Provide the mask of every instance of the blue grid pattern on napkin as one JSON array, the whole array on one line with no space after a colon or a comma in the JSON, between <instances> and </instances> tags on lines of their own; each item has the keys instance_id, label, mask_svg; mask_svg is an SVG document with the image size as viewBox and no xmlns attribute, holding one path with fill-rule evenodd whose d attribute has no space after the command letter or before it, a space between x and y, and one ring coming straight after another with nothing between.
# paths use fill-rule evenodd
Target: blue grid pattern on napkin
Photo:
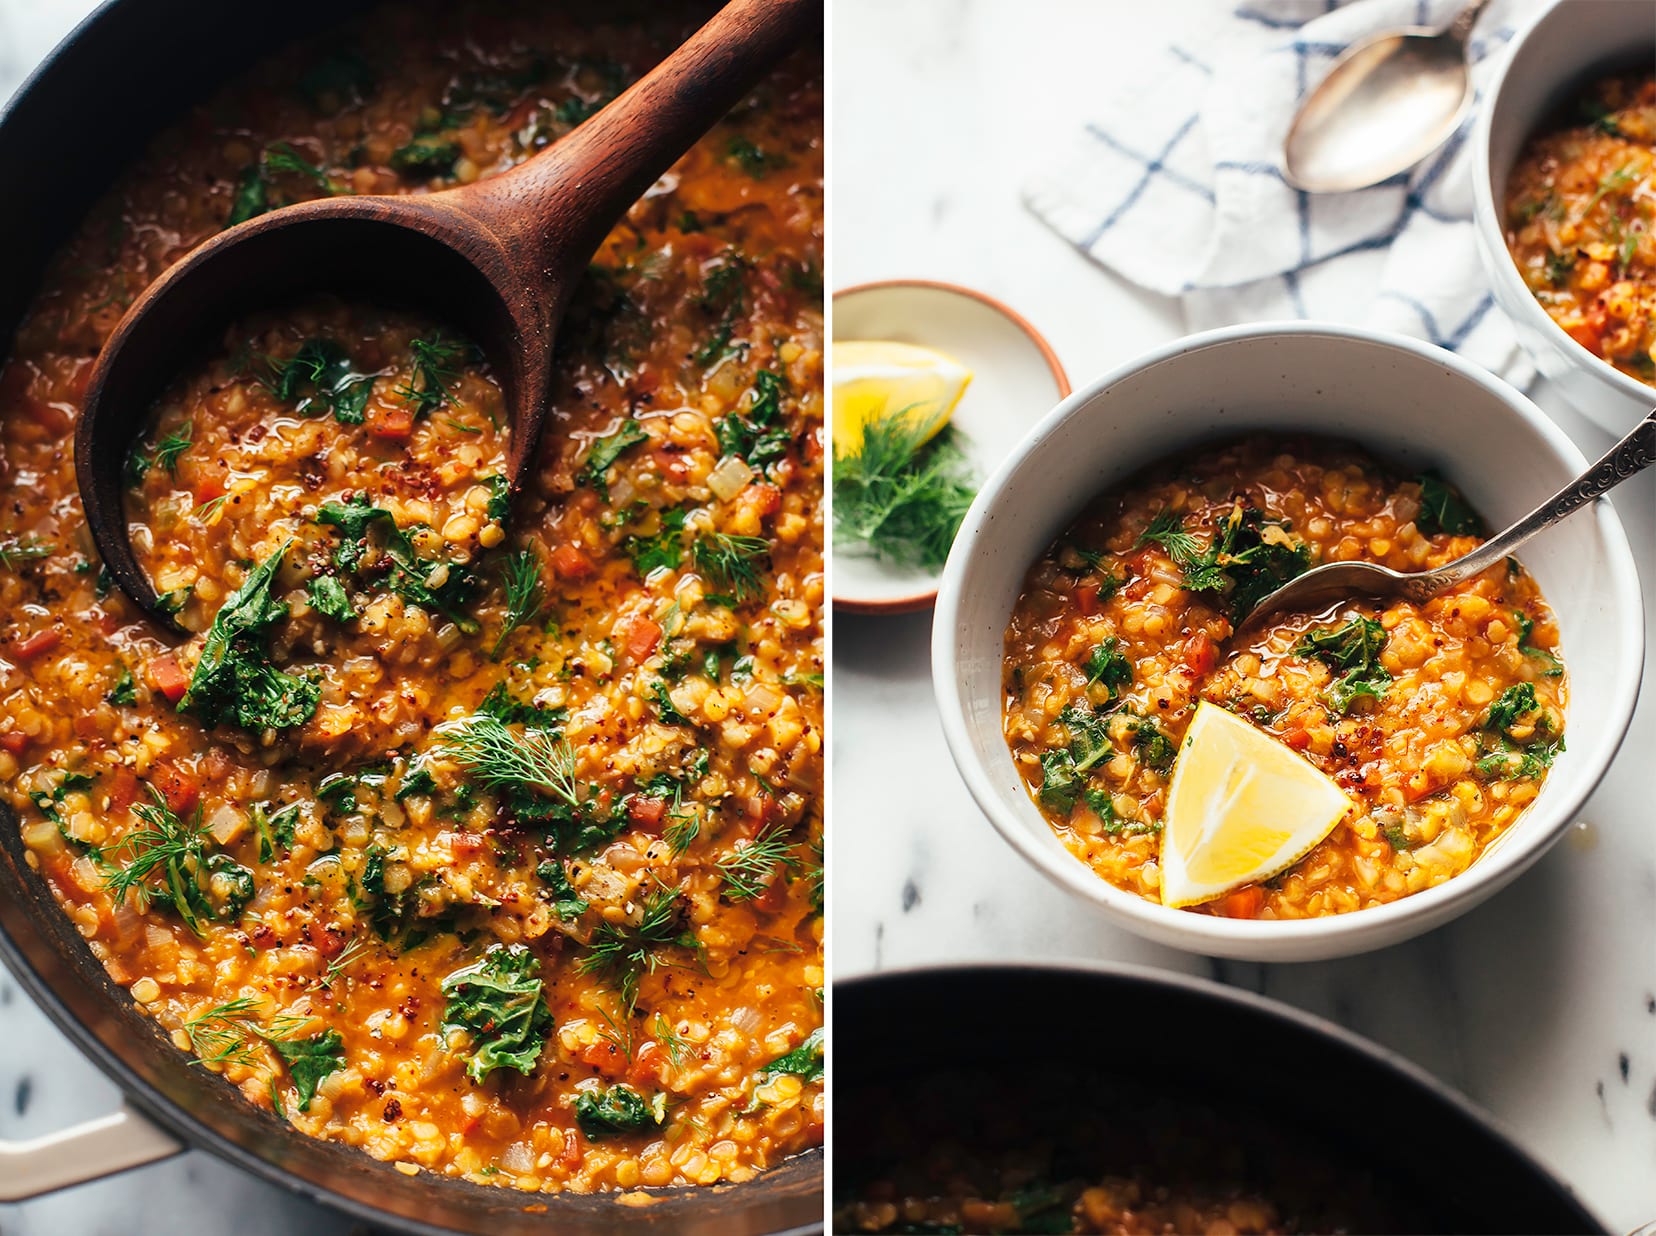
<instances>
[{"instance_id":1,"label":"blue grid pattern on napkin","mask_svg":"<svg viewBox=\"0 0 1656 1236\"><path fill-rule=\"evenodd\" d=\"M1160 49L1146 72L1084 124L1071 152L1028 185L1025 198L1031 209L1095 261L1150 289L1182 298L1192 329L1269 318L1322 318L1403 331L1462 352L1520 384L1533 373L1515 346L1511 328L1493 306L1473 239L1469 117L1441 148L1413 169L1370 188L1347 194L1313 195L1289 186L1280 167L1281 142L1299 102L1351 43L1377 30L1403 25L1444 26L1461 6L1457 0L1259 0L1217 12L1179 42ZM1538 0L1499 0L1482 16L1468 47L1480 88L1518 23Z\"/></svg>"}]
</instances>

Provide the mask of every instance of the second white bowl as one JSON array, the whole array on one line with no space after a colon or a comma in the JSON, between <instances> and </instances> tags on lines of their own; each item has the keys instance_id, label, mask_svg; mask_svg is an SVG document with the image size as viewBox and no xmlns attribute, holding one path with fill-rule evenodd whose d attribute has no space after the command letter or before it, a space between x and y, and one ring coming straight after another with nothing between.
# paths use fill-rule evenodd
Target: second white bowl
<instances>
[{"instance_id":1,"label":"second white bowl","mask_svg":"<svg viewBox=\"0 0 1656 1236\"><path fill-rule=\"evenodd\" d=\"M1106 883L1067 851L1031 800L1002 735L1002 665L1005 628L1029 567L1092 498L1150 463L1207 442L1254 431L1313 433L1352 440L1409 472L1437 466L1496 527L1512 521L1585 468L1585 459L1564 434L1516 390L1447 352L1406 338L1342 327L1286 323L1230 328L1181 340L1107 375L1069 397L1044 418L982 488L954 545L939 591L932 646L934 683L946 740L969 790L1004 838L1047 876L1142 936L1199 953L1263 961L1309 960L1356 953L1406 939L1463 912L1512 880L1559 839L1606 770L1631 721L1643 657L1643 610L1633 558L1617 516L1603 501L1530 544L1523 556L1556 614L1570 680L1568 743L1528 813L1469 870L1442 885L1371 910L1294 922L1232 920L1166 908Z\"/></svg>"},{"instance_id":2,"label":"second white bowl","mask_svg":"<svg viewBox=\"0 0 1656 1236\"><path fill-rule=\"evenodd\" d=\"M1656 4L1649 0L1567 0L1545 10L1515 36L1487 96L1472 138L1476 229L1480 253L1498 305L1512 321L1523 349L1581 412L1619 437L1630 430L1656 403L1656 389L1620 371L1569 336L1545 311L1518 271L1506 243L1504 227L1506 188L1511 170L1527 141L1598 77L1611 72L1649 66L1656 55Z\"/></svg>"}]
</instances>

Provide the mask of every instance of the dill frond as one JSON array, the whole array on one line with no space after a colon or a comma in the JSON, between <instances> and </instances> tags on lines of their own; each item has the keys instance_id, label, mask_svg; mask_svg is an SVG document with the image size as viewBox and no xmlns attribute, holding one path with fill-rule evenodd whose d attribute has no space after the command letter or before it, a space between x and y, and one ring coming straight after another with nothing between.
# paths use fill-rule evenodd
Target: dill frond
<instances>
[{"instance_id":1,"label":"dill frond","mask_svg":"<svg viewBox=\"0 0 1656 1236\"><path fill-rule=\"evenodd\" d=\"M491 653L492 659L499 660L507 639L512 632L537 615L543 605L544 591L538 560L532 550L526 549L507 556L502 569L502 580L507 600L507 614Z\"/></svg>"},{"instance_id":2,"label":"dill frond","mask_svg":"<svg viewBox=\"0 0 1656 1236\"><path fill-rule=\"evenodd\" d=\"M954 427L950 426L926 442L935 422L911 419L907 409L866 425L860 450L855 454L835 457L833 469L834 524L837 543L862 545L897 565L935 569L942 565L977 490Z\"/></svg>"},{"instance_id":3,"label":"dill frond","mask_svg":"<svg viewBox=\"0 0 1656 1236\"><path fill-rule=\"evenodd\" d=\"M530 729L518 734L494 717L482 713L465 719L439 738L437 752L462 764L484 787L500 789L535 788L552 794L577 809L581 801L574 778L575 754L567 742L544 731Z\"/></svg>"},{"instance_id":4,"label":"dill frond","mask_svg":"<svg viewBox=\"0 0 1656 1236\"><path fill-rule=\"evenodd\" d=\"M684 926L683 907L676 889L660 887L643 899L640 918L637 924L600 922L593 932L588 953L578 964L582 973L596 976L611 984L619 994L629 1013L636 1011L639 984L645 975L652 973L664 962L660 952L670 946L696 950L700 945L694 934Z\"/></svg>"},{"instance_id":5,"label":"dill frond","mask_svg":"<svg viewBox=\"0 0 1656 1236\"><path fill-rule=\"evenodd\" d=\"M782 829L773 829L754 838L718 860L717 867L724 880L727 893L732 901L753 900L763 895L779 872L790 872L799 868L800 861L793 851L794 847Z\"/></svg>"},{"instance_id":6,"label":"dill frond","mask_svg":"<svg viewBox=\"0 0 1656 1236\"><path fill-rule=\"evenodd\" d=\"M14 570L24 563L49 557L54 551L54 546L37 536L31 535L20 538L10 538L0 543L0 567L10 570Z\"/></svg>"},{"instance_id":7,"label":"dill frond","mask_svg":"<svg viewBox=\"0 0 1656 1236\"><path fill-rule=\"evenodd\" d=\"M1150 544L1160 545L1176 563L1182 566L1187 564L1200 555L1202 547L1199 538L1184 530L1182 518L1170 509L1164 509L1157 514L1140 534L1135 543L1135 549Z\"/></svg>"},{"instance_id":8,"label":"dill frond","mask_svg":"<svg viewBox=\"0 0 1656 1236\"><path fill-rule=\"evenodd\" d=\"M430 339L416 339L411 342L412 370L408 381L397 387L394 393L402 397L403 403L413 405L417 416L424 416L447 404L454 403L452 386L460 376L457 363L466 351L465 345L438 332Z\"/></svg>"},{"instance_id":9,"label":"dill frond","mask_svg":"<svg viewBox=\"0 0 1656 1236\"><path fill-rule=\"evenodd\" d=\"M692 558L698 570L718 592L730 595L739 602L764 595L765 587L759 568L760 563L768 558L770 545L766 538L716 533L696 540L692 548Z\"/></svg>"}]
</instances>

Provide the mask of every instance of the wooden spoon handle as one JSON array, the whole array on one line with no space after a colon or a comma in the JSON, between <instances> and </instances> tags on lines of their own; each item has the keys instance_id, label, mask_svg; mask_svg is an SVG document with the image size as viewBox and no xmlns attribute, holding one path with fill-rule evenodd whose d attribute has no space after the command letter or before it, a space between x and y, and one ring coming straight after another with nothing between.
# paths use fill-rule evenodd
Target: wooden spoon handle
<instances>
[{"instance_id":1,"label":"wooden spoon handle","mask_svg":"<svg viewBox=\"0 0 1656 1236\"><path fill-rule=\"evenodd\" d=\"M533 267L522 267L530 282L556 285L579 274L613 225L654 182L791 50L822 24L822 0L732 0L686 42L602 110L537 157L504 174L463 189L464 209L492 232L505 249Z\"/></svg>"}]
</instances>

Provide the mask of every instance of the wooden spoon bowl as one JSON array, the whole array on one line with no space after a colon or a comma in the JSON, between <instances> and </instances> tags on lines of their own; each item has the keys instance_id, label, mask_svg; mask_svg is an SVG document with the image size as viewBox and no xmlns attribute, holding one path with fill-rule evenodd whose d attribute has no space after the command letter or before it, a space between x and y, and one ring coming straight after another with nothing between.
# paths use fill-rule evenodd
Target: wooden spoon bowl
<instances>
[{"instance_id":1,"label":"wooden spoon bowl","mask_svg":"<svg viewBox=\"0 0 1656 1236\"><path fill-rule=\"evenodd\" d=\"M432 308L474 338L501 375L510 432L508 478L515 499L538 452L554 372L556 333L573 290L612 225L653 182L784 56L822 24L821 0L732 0L690 39L610 104L546 150L510 171L458 188L425 195L340 197L297 204L247 221L203 243L166 271L129 308L96 361L75 435L78 488L95 544L115 583L158 625L180 635L188 634L157 602L157 593L134 556L124 506L125 456L149 420L153 402L206 334L252 308L325 288Z\"/></svg>"}]
</instances>

